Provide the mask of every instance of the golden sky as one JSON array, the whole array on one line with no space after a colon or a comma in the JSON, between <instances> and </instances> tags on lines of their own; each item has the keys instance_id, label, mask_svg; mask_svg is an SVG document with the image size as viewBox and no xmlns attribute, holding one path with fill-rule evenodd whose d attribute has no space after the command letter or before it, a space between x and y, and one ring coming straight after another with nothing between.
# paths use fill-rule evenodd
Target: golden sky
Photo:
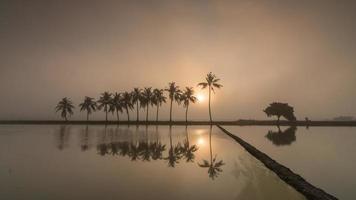
<instances>
[{"instance_id":1,"label":"golden sky","mask_svg":"<svg viewBox=\"0 0 356 200\"><path fill-rule=\"evenodd\" d=\"M163 88L172 80L182 87L197 85L210 70L219 77L224 86L213 98L213 114L215 119L230 120L241 118L251 118L264 119L263 108L273 101L289 102L295 108L297 118L326 119L341 115L356 115L355 103L356 65L356 4L349 1L250 1L246 0L234 1L87 1L33 1L1 0L0 5L0 119L57 119L58 117L53 111L58 100L65 96L70 97L78 105L84 96L96 97L103 91L119 92L137 87L151 86ZM207 105L206 101L191 107L190 117L194 119L208 119ZM184 109L176 106L174 110L175 119L184 119ZM165 105L161 113L161 118L168 119L168 105ZM94 118L101 119L103 114L95 114ZM77 114L74 119L81 119L85 116Z\"/></svg>"}]
</instances>

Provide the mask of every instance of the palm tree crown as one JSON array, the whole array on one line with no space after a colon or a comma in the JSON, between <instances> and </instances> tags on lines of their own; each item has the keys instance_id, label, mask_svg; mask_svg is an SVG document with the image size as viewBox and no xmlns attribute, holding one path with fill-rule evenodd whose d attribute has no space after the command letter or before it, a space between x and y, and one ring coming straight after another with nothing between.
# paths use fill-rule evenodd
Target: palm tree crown
<instances>
[{"instance_id":1,"label":"palm tree crown","mask_svg":"<svg viewBox=\"0 0 356 200\"><path fill-rule=\"evenodd\" d=\"M166 90L169 94L169 98L171 102L170 103L170 122L172 122L172 107L173 101L175 101L179 104L180 104L181 96L181 91L179 90L179 86L177 86L175 82L171 82L170 81L169 86Z\"/></svg>"},{"instance_id":2,"label":"palm tree crown","mask_svg":"<svg viewBox=\"0 0 356 200\"><path fill-rule=\"evenodd\" d=\"M146 108L146 122L148 122L148 112L150 104L152 107L153 103L153 95L152 88L150 87L147 88L144 88L143 92L142 93L141 106L145 108Z\"/></svg>"},{"instance_id":3,"label":"palm tree crown","mask_svg":"<svg viewBox=\"0 0 356 200\"><path fill-rule=\"evenodd\" d=\"M74 106L70 99L66 97L64 98L60 101L59 102L56 107L55 109L57 113L58 112L61 111L61 117L65 119L65 121L69 120L67 118L68 113L70 116L74 114L73 113Z\"/></svg>"},{"instance_id":4,"label":"palm tree crown","mask_svg":"<svg viewBox=\"0 0 356 200\"><path fill-rule=\"evenodd\" d=\"M153 90L153 96L152 101L154 105L156 105L157 108L156 113L156 122L158 121L158 117L159 107L164 103L165 103L167 98L164 95L164 90L162 89L157 89L157 88Z\"/></svg>"},{"instance_id":5,"label":"palm tree crown","mask_svg":"<svg viewBox=\"0 0 356 200\"><path fill-rule=\"evenodd\" d=\"M209 112L210 122L212 122L211 109L211 92L212 90L215 94L214 88L219 89L224 86L218 83L221 80L217 78L216 75L211 72L207 74L206 78L206 82L202 82L197 85L200 86L204 89L208 87L209 91Z\"/></svg>"},{"instance_id":6,"label":"palm tree crown","mask_svg":"<svg viewBox=\"0 0 356 200\"><path fill-rule=\"evenodd\" d=\"M80 105L79 103L80 111L82 111L86 110L87 112L87 121L89 120L89 116L94 110L95 112L97 108L97 104L95 100L93 99L95 98L87 97L87 95L84 99L84 100Z\"/></svg>"},{"instance_id":7,"label":"palm tree crown","mask_svg":"<svg viewBox=\"0 0 356 200\"><path fill-rule=\"evenodd\" d=\"M187 118L189 105L190 105L190 101L191 103L195 103L197 100L197 99L194 95L194 91L192 87L186 87L181 96L181 100L183 103L183 105L186 109L186 123L188 122Z\"/></svg>"},{"instance_id":8,"label":"palm tree crown","mask_svg":"<svg viewBox=\"0 0 356 200\"><path fill-rule=\"evenodd\" d=\"M136 106L137 122L139 121L139 107L140 101L142 97L142 90L139 88L134 88L134 89L131 94L132 94L132 103L135 104L136 104Z\"/></svg>"},{"instance_id":9,"label":"palm tree crown","mask_svg":"<svg viewBox=\"0 0 356 200\"><path fill-rule=\"evenodd\" d=\"M108 121L107 116L112 99L112 94L108 92L105 92L101 94L101 96L98 101L98 109L100 110L104 109L103 110L106 114L106 122Z\"/></svg>"},{"instance_id":10,"label":"palm tree crown","mask_svg":"<svg viewBox=\"0 0 356 200\"><path fill-rule=\"evenodd\" d=\"M125 91L122 95L122 104L126 111L128 119L128 123L130 121L129 110L133 109L132 97L132 93L126 92Z\"/></svg>"}]
</instances>

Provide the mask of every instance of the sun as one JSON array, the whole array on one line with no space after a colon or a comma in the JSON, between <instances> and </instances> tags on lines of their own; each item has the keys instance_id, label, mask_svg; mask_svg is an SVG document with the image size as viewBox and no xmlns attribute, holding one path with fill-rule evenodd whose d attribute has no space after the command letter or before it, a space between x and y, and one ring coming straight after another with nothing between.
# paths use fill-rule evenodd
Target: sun
<instances>
[{"instance_id":1,"label":"sun","mask_svg":"<svg viewBox=\"0 0 356 200\"><path fill-rule=\"evenodd\" d=\"M205 100L205 96L202 94L197 94L197 97L196 95L198 102L203 102Z\"/></svg>"}]
</instances>

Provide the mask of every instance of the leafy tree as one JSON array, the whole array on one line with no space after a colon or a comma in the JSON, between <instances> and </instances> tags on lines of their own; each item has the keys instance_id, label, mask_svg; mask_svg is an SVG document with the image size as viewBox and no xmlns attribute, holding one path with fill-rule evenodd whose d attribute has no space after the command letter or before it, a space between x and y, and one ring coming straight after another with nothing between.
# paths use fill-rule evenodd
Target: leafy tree
<instances>
[{"instance_id":1,"label":"leafy tree","mask_svg":"<svg viewBox=\"0 0 356 200\"><path fill-rule=\"evenodd\" d=\"M105 93L102 93L98 101L98 109L100 110L104 109L103 110L105 113L105 121L108 122L108 114L110 106L112 99L112 94L108 92L103 92Z\"/></svg>"},{"instance_id":2,"label":"leafy tree","mask_svg":"<svg viewBox=\"0 0 356 200\"><path fill-rule=\"evenodd\" d=\"M165 97L163 91L165 90L161 89L154 89L153 92L153 97L152 101L154 105L156 105L157 108L156 113L156 122L158 122L159 107L162 106L162 103L165 103L167 98Z\"/></svg>"},{"instance_id":3,"label":"leafy tree","mask_svg":"<svg viewBox=\"0 0 356 200\"><path fill-rule=\"evenodd\" d=\"M95 98L87 97L87 95L84 99L83 103L79 104L80 110L81 111L82 111L86 110L87 112L87 121L89 121L89 116L92 112L96 111L97 107L97 104L95 100L93 99Z\"/></svg>"},{"instance_id":4,"label":"leafy tree","mask_svg":"<svg viewBox=\"0 0 356 200\"><path fill-rule=\"evenodd\" d=\"M168 88L165 90L169 93L170 105L170 122L172 122L172 109L173 101L175 101L179 104L180 104L181 96L181 90L179 90L179 86L177 86L175 82L170 82Z\"/></svg>"},{"instance_id":5,"label":"leafy tree","mask_svg":"<svg viewBox=\"0 0 356 200\"><path fill-rule=\"evenodd\" d=\"M73 115L73 109L75 108L72 102L69 98L66 97L64 98L60 101L59 102L56 107L56 109L55 107L56 112L61 112L61 117L65 119L65 121L68 121L67 116L69 113L69 116Z\"/></svg>"},{"instance_id":6,"label":"leafy tree","mask_svg":"<svg viewBox=\"0 0 356 200\"><path fill-rule=\"evenodd\" d=\"M214 88L219 89L223 86L217 82L219 82L221 80L217 78L216 75L211 72L207 74L206 78L206 82L202 82L197 85L200 86L204 89L208 87L209 91L209 112L210 122L212 123L211 106L211 92L212 90L215 94Z\"/></svg>"},{"instance_id":7,"label":"leafy tree","mask_svg":"<svg viewBox=\"0 0 356 200\"><path fill-rule=\"evenodd\" d=\"M185 115L186 119L186 123L188 122L187 118L188 114L188 110L190 103L194 103L198 100L197 99L194 95L194 91L192 87L186 87L181 96L181 100L183 103L183 105L186 109Z\"/></svg>"},{"instance_id":8,"label":"leafy tree","mask_svg":"<svg viewBox=\"0 0 356 200\"><path fill-rule=\"evenodd\" d=\"M295 115L294 114L294 108L285 103L273 102L275 103L271 103L264 111L268 117L275 116L276 116L278 120L278 124L280 121L280 117L282 117L282 116L288 120L289 121L295 121L296 119Z\"/></svg>"},{"instance_id":9,"label":"leafy tree","mask_svg":"<svg viewBox=\"0 0 356 200\"><path fill-rule=\"evenodd\" d=\"M139 88L134 88L134 89L131 94L132 94L132 103L135 104L136 104L136 108L137 110L136 109L137 115L137 122L139 122L139 107L140 101L142 97L142 90Z\"/></svg>"}]
</instances>

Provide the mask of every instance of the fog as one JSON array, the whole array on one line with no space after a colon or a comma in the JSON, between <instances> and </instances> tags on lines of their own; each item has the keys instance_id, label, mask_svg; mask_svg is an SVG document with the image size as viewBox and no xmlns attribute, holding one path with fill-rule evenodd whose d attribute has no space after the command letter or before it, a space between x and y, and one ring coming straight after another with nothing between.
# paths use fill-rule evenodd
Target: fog
<instances>
[{"instance_id":1,"label":"fog","mask_svg":"<svg viewBox=\"0 0 356 200\"><path fill-rule=\"evenodd\" d=\"M77 106L85 96L98 97L103 91L118 92L146 86L164 88L173 80L182 87L189 86L195 87L197 93L202 93L196 86L210 70L219 77L224 87L216 92L212 100L213 118L217 120L254 119L266 119L265 115L262 111L268 104L274 101L286 102L294 106L297 118L328 119L341 115L356 115L356 88L356 3L347 1L193 1L40 1L1 0L0 5L0 119L60 119L54 111L55 104L63 97L69 97ZM189 119L204 120L209 119L207 101L191 105ZM173 113L175 119L184 119L184 109L175 105ZM169 119L168 104L163 106L160 119ZM84 119L86 115L77 109L73 119ZM92 118L103 119L103 113L95 113ZM155 114L152 108L152 119Z\"/></svg>"}]
</instances>

